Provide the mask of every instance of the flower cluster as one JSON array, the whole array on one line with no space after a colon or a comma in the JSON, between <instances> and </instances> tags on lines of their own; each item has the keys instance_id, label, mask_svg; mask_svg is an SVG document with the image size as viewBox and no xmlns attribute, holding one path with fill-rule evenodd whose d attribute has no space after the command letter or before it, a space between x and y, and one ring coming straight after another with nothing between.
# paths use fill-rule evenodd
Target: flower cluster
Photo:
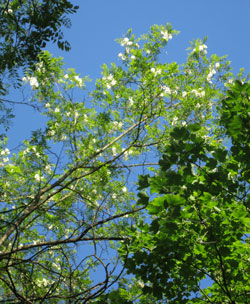
<instances>
[{"instance_id":1,"label":"flower cluster","mask_svg":"<svg viewBox=\"0 0 250 304\"><path fill-rule=\"evenodd\" d=\"M161 86L162 92L160 95L162 97L165 95L170 95L172 93L178 93L176 91L172 92L170 88L166 86Z\"/></svg>"},{"instance_id":2,"label":"flower cluster","mask_svg":"<svg viewBox=\"0 0 250 304\"><path fill-rule=\"evenodd\" d=\"M121 129L123 125L123 123L121 122L114 121L113 123L113 127L116 131L116 129Z\"/></svg>"},{"instance_id":3,"label":"flower cluster","mask_svg":"<svg viewBox=\"0 0 250 304\"><path fill-rule=\"evenodd\" d=\"M37 175L36 173L34 177L37 182L42 182L40 181L44 180L44 177L37 173Z\"/></svg>"},{"instance_id":4,"label":"flower cluster","mask_svg":"<svg viewBox=\"0 0 250 304\"><path fill-rule=\"evenodd\" d=\"M45 73L45 71L46 71L44 67L43 62L38 62L36 65L36 70L39 72Z\"/></svg>"},{"instance_id":5,"label":"flower cluster","mask_svg":"<svg viewBox=\"0 0 250 304\"><path fill-rule=\"evenodd\" d=\"M1 157L2 156L6 156L10 154L10 152L8 148L6 148L0 152Z\"/></svg>"},{"instance_id":6,"label":"flower cluster","mask_svg":"<svg viewBox=\"0 0 250 304\"><path fill-rule=\"evenodd\" d=\"M212 80L211 80L214 75L216 74L216 70L212 68L210 68L209 74L207 76L207 81L210 83L212 83Z\"/></svg>"},{"instance_id":7,"label":"flower cluster","mask_svg":"<svg viewBox=\"0 0 250 304\"><path fill-rule=\"evenodd\" d=\"M128 39L130 38L125 37L121 42L121 46L125 46L125 54L124 54L120 52L118 55L118 57L122 59L124 61L128 58L127 56L131 51L131 47L133 46L137 48L139 48L139 44L137 43L132 42L132 41ZM131 60L135 60L136 58L136 57L133 53L130 58Z\"/></svg>"},{"instance_id":8,"label":"flower cluster","mask_svg":"<svg viewBox=\"0 0 250 304\"><path fill-rule=\"evenodd\" d=\"M83 82L81 78L77 75L73 77L75 78L74 79L77 83L78 87L82 87L83 86Z\"/></svg>"},{"instance_id":9,"label":"flower cluster","mask_svg":"<svg viewBox=\"0 0 250 304\"><path fill-rule=\"evenodd\" d=\"M123 61L126 60L126 56L122 53L120 52L118 55L118 57L122 59Z\"/></svg>"},{"instance_id":10,"label":"flower cluster","mask_svg":"<svg viewBox=\"0 0 250 304\"><path fill-rule=\"evenodd\" d=\"M196 96L194 97L200 97L201 98L205 96L205 90L204 92L201 88L197 90L195 89L194 89L190 92L192 93Z\"/></svg>"},{"instance_id":11,"label":"flower cluster","mask_svg":"<svg viewBox=\"0 0 250 304\"><path fill-rule=\"evenodd\" d=\"M9 159L7 156L11 153L10 152L8 148L6 148L0 152L0 155L3 156L2 162L0 162L0 167L3 167L5 163L6 163L10 160Z\"/></svg>"},{"instance_id":12,"label":"flower cluster","mask_svg":"<svg viewBox=\"0 0 250 304\"><path fill-rule=\"evenodd\" d=\"M31 85L32 90L34 90L39 87L39 84L37 79L35 78L37 77L28 76L26 76L22 78L22 81L25 82L29 81L30 83L30 87Z\"/></svg>"},{"instance_id":13,"label":"flower cluster","mask_svg":"<svg viewBox=\"0 0 250 304\"><path fill-rule=\"evenodd\" d=\"M73 76L73 78L72 78L67 74L65 74L64 77L66 80L69 79L76 83L76 84L78 87L82 87L83 86L83 82L82 78L81 78L77 75Z\"/></svg>"},{"instance_id":14,"label":"flower cluster","mask_svg":"<svg viewBox=\"0 0 250 304\"><path fill-rule=\"evenodd\" d=\"M153 67L152 66L151 71L155 76L156 76L161 74L162 72L162 70L160 69L156 69Z\"/></svg>"},{"instance_id":15,"label":"flower cluster","mask_svg":"<svg viewBox=\"0 0 250 304\"><path fill-rule=\"evenodd\" d=\"M197 47L192 50L192 54L197 52L202 53L205 55L207 54L207 46L204 44L200 45L199 45L197 49Z\"/></svg>"},{"instance_id":16,"label":"flower cluster","mask_svg":"<svg viewBox=\"0 0 250 304\"><path fill-rule=\"evenodd\" d=\"M110 73L107 77L103 77L103 79L107 84L106 83L107 89L111 89L111 87L116 85L117 81L115 80L113 75L111 74Z\"/></svg>"},{"instance_id":17,"label":"flower cluster","mask_svg":"<svg viewBox=\"0 0 250 304\"><path fill-rule=\"evenodd\" d=\"M130 46L134 43L133 42L129 40L130 39L126 37L122 40L121 45L122 46Z\"/></svg>"},{"instance_id":18,"label":"flower cluster","mask_svg":"<svg viewBox=\"0 0 250 304\"><path fill-rule=\"evenodd\" d=\"M161 31L162 38L167 41L171 39L172 39L172 35L167 31Z\"/></svg>"}]
</instances>

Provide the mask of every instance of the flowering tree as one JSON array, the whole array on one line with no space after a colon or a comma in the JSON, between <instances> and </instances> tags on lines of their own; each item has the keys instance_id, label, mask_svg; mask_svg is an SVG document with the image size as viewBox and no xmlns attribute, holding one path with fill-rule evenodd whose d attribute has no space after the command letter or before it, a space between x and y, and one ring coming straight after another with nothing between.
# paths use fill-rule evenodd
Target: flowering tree
<instances>
[{"instance_id":1,"label":"flowering tree","mask_svg":"<svg viewBox=\"0 0 250 304\"><path fill-rule=\"evenodd\" d=\"M21 79L20 75L20 71L29 67L33 67L38 60L38 55L43 47L45 47L48 41L57 42L59 48L69 50L70 46L68 42L63 40L62 26L70 27L71 23L67 15L77 12L78 7L73 5L69 0L62 1L60 0L51 1L41 0L7 0L0 3L0 96L1 94L0 106L1 118L0 116L1 127L6 130L1 131L0 138L8 128L10 120L13 116L12 105L16 103L12 100L6 99L5 97L10 89L10 84L15 87L20 86Z\"/></svg>"},{"instance_id":2,"label":"flowering tree","mask_svg":"<svg viewBox=\"0 0 250 304\"><path fill-rule=\"evenodd\" d=\"M63 1L57 0L53 1L37 0L26 0L22 1L18 0L9 0L0 2L0 22L1 26L0 33L0 45L1 49L0 56L0 72L3 73L7 69L12 70L24 65L29 64L29 65L37 61L37 56L46 45L48 41L57 42L59 48L69 50L70 46L68 42L63 40L63 34L61 30L62 25L68 27L72 24L66 15L69 14L75 13L78 7L73 5L69 0Z\"/></svg>"},{"instance_id":3,"label":"flowering tree","mask_svg":"<svg viewBox=\"0 0 250 304\"><path fill-rule=\"evenodd\" d=\"M5 303L97 303L103 301L117 301L119 295L113 291L105 295L112 287L125 286L127 281L117 250L121 250L124 261L130 253L123 245L130 241L129 229L134 222L147 220L145 193L140 193L141 200L137 201L136 181L139 174L158 170L158 156L163 154L174 128L197 123L202 126L201 136L207 136L213 124L214 107L218 99L222 97L227 85L233 78L226 58L213 55L209 58L205 41L197 40L192 42L186 63L179 65L175 62L167 62L161 52L176 33L168 23L166 26L152 26L149 33L136 39L130 30L119 42L125 50L118 55L122 65L103 66L102 77L96 81L96 88L84 99L74 96L84 89L87 78L82 78L72 69L64 70L62 58L54 58L47 52L41 53L35 71L29 70L23 79L24 83L30 83L32 102L37 105L46 119L46 125L33 132L30 139L24 139L17 149L10 149L6 138L1 142L0 179L1 192L0 235L0 293ZM125 287L120 303L130 303L138 298L142 290L141 281L133 281L129 292ZM141 303L146 303L150 296L155 300L155 294L140 298ZM99 275L93 276L95 270Z\"/></svg>"}]
</instances>

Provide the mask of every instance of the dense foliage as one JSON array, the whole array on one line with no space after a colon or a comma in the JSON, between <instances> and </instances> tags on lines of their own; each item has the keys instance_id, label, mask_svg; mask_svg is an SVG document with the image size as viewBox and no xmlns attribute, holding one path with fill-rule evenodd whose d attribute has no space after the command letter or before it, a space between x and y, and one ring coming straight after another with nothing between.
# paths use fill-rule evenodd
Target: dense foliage
<instances>
[{"instance_id":1,"label":"dense foliage","mask_svg":"<svg viewBox=\"0 0 250 304\"><path fill-rule=\"evenodd\" d=\"M14 68L19 67L28 63L30 64L37 61L37 56L46 45L48 41L52 41L57 42L59 47L63 49L69 50L69 43L63 40L63 34L60 27L63 25L67 27L71 25L70 19L65 15L75 13L78 7L74 5L67 0L57 0L53 1L41 0L23 0L25 1L15 0L12 1L8 0L2 0L0 4L0 70L2 74L7 69L11 70Z\"/></svg>"},{"instance_id":2,"label":"dense foliage","mask_svg":"<svg viewBox=\"0 0 250 304\"><path fill-rule=\"evenodd\" d=\"M241 153L241 134L248 121L242 106L247 106L248 86L237 82L237 88L244 96L241 107L235 100L235 96L218 104L234 79L225 57L221 58L215 55L208 57L205 41L198 40L192 41L186 63L179 65L175 62L168 62L163 51L176 32L168 25L153 26L148 34L135 38L131 31L118 41L125 50L118 54L120 65L103 66L102 77L96 81L96 88L83 98L82 94L87 78L82 78L72 69L64 70L62 58L54 58L47 52L40 53L36 69L29 69L23 79L25 89L46 120L45 125L32 132L32 136L13 148L9 147L7 138L1 141L0 180L1 197L0 226L0 295L3 303L151 303L182 303L184 298L200 292L196 299L211 298L212 303L220 303L222 280L226 289L225 297L229 295L237 302L236 293L243 299L248 291L239 289L247 286L248 272L246 262L248 249L246 232L248 221L246 173L249 167ZM197 289L199 281L209 275L215 283L211 290ZM234 273L230 274L218 262L219 253L228 270L236 261ZM136 184L139 177L139 190L149 187L152 193L138 192ZM125 267L137 276L127 276ZM228 146L224 146L225 139L232 139ZM232 115L242 109L242 116ZM235 233L225 234L229 229L233 229ZM244 133L246 148L248 135ZM230 288L235 285L235 294ZM237 123L242 120L240 129Z\"/></svg>"},{"instance_id":3,"label":"dense foliage","mask_svg":"<svg viewBox=\"0 0 250 304\"><path fill-rule=\"evenodd\" d=\"M204 127L201 123L191 124L186 127L176 127L170 134L170 139L159 163L160 168L156 175L151 178L147 175L140 177L139 189L150 188L150 193L157 196L147 204L147 209L150 215L150 222L139 221L137 226L133 226L129 234L131 238L128 251L132 256L126 259L126 267L144 283L143 293L153 294L158 299L166 298L168 303L249 303L250 293L250 265L249 261L250 253L249 233L250 217L250 163L249 159L250 151L250 85L236 81L222 101L219 110L220 116L217 123L222 127L221 137L204 134ZM140 195L142 204L147 203L148 198L142 191ZM206 278L210 279L207 287L201 281Z\"/></svg>"}]
</instances>

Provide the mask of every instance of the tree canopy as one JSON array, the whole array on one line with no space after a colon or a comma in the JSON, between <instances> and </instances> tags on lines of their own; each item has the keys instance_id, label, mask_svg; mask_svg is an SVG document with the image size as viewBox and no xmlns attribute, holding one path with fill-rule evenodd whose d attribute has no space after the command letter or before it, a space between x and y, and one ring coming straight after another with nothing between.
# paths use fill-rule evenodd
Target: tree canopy
<instances>
[{"instance_id":1,"label":"tree canopy","mask_svg":"<svg viewBox=\"0 0 250 304\"><path fill-rule=\"evenodd\" d=\"M1 0L0 3L0 95L2 96L0 102L0 109L1 115L0 119L1 127L7 130L9 126L11 117L13 118L12 106L16 102L11 102L4 97L14 88L20 86L21 82L21 74L28 68L34 69L39 57L39 54L49 41L56 42L59 48L67 51L71 48L69 42L64 40L62 30L62 26L71 27L71 22L67 15L77 12L78 6L73 5L69 0L57 0L53 1L43 0Z\"/></svg>"},{"instance_id":2,"label":"tree canopy","mask_svg":"<svg viewBox=\"0 0 250 304\"><path fill-rule=\"evenodd\" d=\"M250 271L249 257L250 253L249 235L250 213L250 194L249 190L250 170L249 155L250 151L249 136L250 85L236 81L222 101L219 111L218 125L222 127L220 134L214 136L204 134L204 125L196 123L183 127L176 127L170 134L170 139L159 163L160 168L156 175L152 177L145 175L140 178L139 189L144 190L149 187L151 194L157 194L154 199L148 203L148 196L143 192L139 193L141 203L146 205L151 218L150 222L140 222L130 230L129 250L124 246L126 257L127 249L131 256L126 261L126 267L144 283L143 292L152 294L159 299L168 299L167 303L249 303L250 293L249 277ZM201 281L210 278L210 285L204 288Z\"/></svg>"},{"instance_id":3,"label":"tree canopy","mask_svg":"<svg viewBox=\"0 0 250 304\"><path fill-rule=\"evenodd\" d=\"M41 0L23 0L25 1L15 0L12 1L8 0L0 2L0 25L1 23L0 37L1 41L0 46L0 63L1 61L0 70L2 74L7 69L11 70L27 64L31 64L37 61L37 56L40 52L42 48L46 47L47 42L50 41L57 42L58 46L63 49L69 50L70 46L68 42L63 40L63 34L61 28L62 25L68 27L72 24L69 19L65 14L70 14L75 13L78 7L73 5L70 1L66 0L65 1L57 0L53 1Z\"/></svg>"},{"instance_id":4,"label":"tree canopy","mask_svg":"<svg viewBox=\"0 0 250 304\"><path fill-rule=\"evenodd\" d=\"M150 32L136 39L131 30L118 41L123 49L118 55L121 64L102 65L102 78L97 79L95 89L82 97L88 77L82 77L73 69L64 69L62 58L54 58L46 50L39 54L36 69L28 69L23 80L25 89L30 93L33 104L38 106L46 121L45 125L33 131L31 137L24 139L14 150L9 147L7 138L1 141L0 179L1 199L0 224L0 287L1 301L5 303L220 303L247 303L249 272L249 245L247 231L249 224L249 161L247 157L249 150L249 85L235 80L226 57L207 56L206 39L191 42L186 63L167 62L163 54L169 42L177 32L168 24L151 26ZM208 289L199 285L200 281L209 276L213 283ZM246 81L240 73L240 81Z\"/></svg>"}]
</instances>

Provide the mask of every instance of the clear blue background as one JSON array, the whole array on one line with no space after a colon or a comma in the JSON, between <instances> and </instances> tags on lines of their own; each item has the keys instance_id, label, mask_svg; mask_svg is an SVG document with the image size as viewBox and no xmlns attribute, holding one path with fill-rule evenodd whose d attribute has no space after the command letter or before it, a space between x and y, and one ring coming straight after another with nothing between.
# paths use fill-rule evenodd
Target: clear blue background
<instances>
[{"instance_id":1,"label":"clear blue background","mask_svg":"<svg viewBox=\"0 0 250 304\"><path fill-rule=\"evenodd\" d=\"M215 54L220 56L227 55L232 64L234 73L238 72L241 67L245 68L247 73L250 69L250 0L153 0L74 0L73 3L80 6L78 12L70 17L72 21L72 28L63 30L66 38L71 44L72 48L70 52L63 52L54 45L50 44L46 48L55 56L63 56L67 67L72 67L83 76L89 75L93 82L87 86L92 89L96 78L100 76L101 67L103 63L118 62L118 54L122 49L114 40L125 34L130 27L137 36L148 32L151 25L171 23L175 29L181 33L169 42L167 60L182 63L187 59L186 50L191 40L208 36L208 55ZM37 113L25 106L16 107L16 118L9 135L12 148L21 140L29 136L31 130L40 126L43 122Z\"/></svg>"},{"instance_id":2,"label":"clear blue background","mask_svg":"<svg viewBox=\"0 0 250 304\"><path fill-rule=\"evenodd\" d=\"M165 24L170 21L174 28L182 32L170 42L168 52L172 59L183 61L186 57L186 50L191 40L208 36L208 54L228 55L236 71L241 67L250 68L250 0L244 0L168 0L75 0L74 3L79 4L80 8L77 14L73 16L72 21L73 24L71 29L65 31L65 38L71 42L72 50L66 54L53 48L53 54L64 56L68 66L74 67L82 73L90 75L93 79L100 74L100 67L104 62L108 63L117 60L117 55L120 50L119 46L113 41L131 28L137 36L147 32L152 24Z\"/></svg>"}]
</instances>

